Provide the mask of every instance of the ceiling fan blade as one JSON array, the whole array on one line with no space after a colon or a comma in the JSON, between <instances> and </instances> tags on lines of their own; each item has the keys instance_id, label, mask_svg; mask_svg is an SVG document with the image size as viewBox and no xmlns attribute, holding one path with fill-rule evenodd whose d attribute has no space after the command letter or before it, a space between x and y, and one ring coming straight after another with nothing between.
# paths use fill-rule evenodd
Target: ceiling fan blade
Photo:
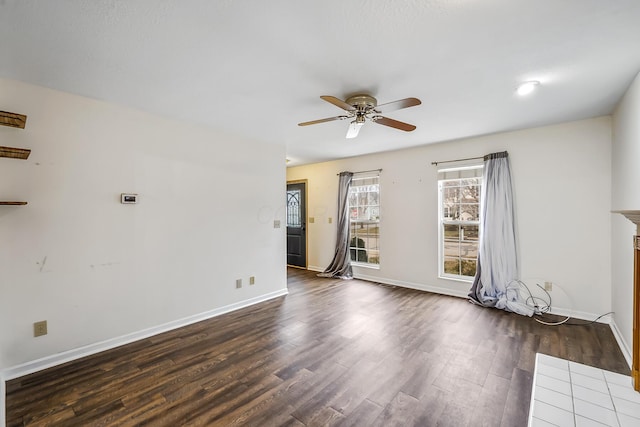
<instances>
[{"instance_id":1,"label":"ceiling fan blade","mask_svg":"<svg viewBox=\"0 0 640 427\"><path fill-rule=\"evenodd\" d=\"M373 122L408 132L416 129L416 126L385 117L381 116L374 116L372 119Z\"/></svg>"},{"instance_id":2,"label":"ceiling fan blade","mask_svg":"<svg viewBox=\"0 0 640 427\"><path fill-rule=\"evenodd\" d=\"M358 134L362 125L363 124L359 124L354 121L350 125L347 132L346 137L347 139L351 139L356 137Z\"/></svg>"},{"instance_id":3,"label":"ceiling fan blade","mask_svg":"<svg viewBox=\"0 0 640 427\"><path fill-rule=\"evenodd\" d=\"M321 98L322 99L348 112L355 111L354 107L339 99L335 97L331 96L320 96Z\"/></svg>"},{"instance_id":4,"label":"ceiling fan blade","mask_svg":"<svg viewBox=\"0 0 640 427\"><path fill-rule=\"evenodd\" d=\"M410 107L420 105L421 101L419 99L411 97L413 98L407 98L387 103L381 104L374 108L375 111L382 113Z\"/></svg>"},{"instance_id":5,"label":"ceiling fan blade","mask_svg":"<svg viewBox=\"0 0 640 427\"><path fill-rule=\"evenodd\" d=\"M306 126L321 123L338 120L342 120L348 118L348 116L337 116L333 117L322 119L311 121L299 123L298 126Z\"/></svg>"}]
</instances>

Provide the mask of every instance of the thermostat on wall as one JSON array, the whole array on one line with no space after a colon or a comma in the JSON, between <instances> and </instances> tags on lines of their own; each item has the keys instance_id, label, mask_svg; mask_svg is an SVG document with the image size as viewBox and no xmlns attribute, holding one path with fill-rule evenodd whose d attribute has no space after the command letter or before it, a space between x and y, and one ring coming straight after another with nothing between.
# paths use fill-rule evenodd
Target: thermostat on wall
<instances>
[{"instance_id":1,"label":"thermostat on wall","mask_svg":"<svg viewBox=\"0 0 640 427\"><path fill-rule=\"evenodd\" d=\"M137 194L133 194L121 193L121 203L124 204L136 204L137 202Z\"/></svg>"}]
</instances>

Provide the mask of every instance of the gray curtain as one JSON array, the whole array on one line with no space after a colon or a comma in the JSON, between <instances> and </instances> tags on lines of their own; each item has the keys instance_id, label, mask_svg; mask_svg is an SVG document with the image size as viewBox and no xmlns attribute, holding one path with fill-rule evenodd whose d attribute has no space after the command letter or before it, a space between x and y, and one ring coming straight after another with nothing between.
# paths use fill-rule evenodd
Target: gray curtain
<instances>
[{"instance_id":1,"label":"gray curtain","mask_svg":"<svg viewBox=\"0 0 640 427\"><path fill-rule=\"evenodd\" d=\"M335 255L329 266L322 272L317 275L321 277L335 277L345 279L350 279L353 277L349 250L350 230L348 196L353 174L352 172L340 172L339 177L338 206L338 212L337 233Z\"/></svg>"},{"instance_id":2,"label":"gray curtain","mask_svg":"<svg viewBox=\"0 0 640 427\"><path fill-rule=\"evenodd\" d=\"M484 157L484 164L480 218L481 226L477 270L469 295L472 301L481 305L510 311L529 316L533 316L533 308L528 306L520 293L519 271L516 240L515 210L508 152L491 153Z\"/></svg>"}]
</instances>

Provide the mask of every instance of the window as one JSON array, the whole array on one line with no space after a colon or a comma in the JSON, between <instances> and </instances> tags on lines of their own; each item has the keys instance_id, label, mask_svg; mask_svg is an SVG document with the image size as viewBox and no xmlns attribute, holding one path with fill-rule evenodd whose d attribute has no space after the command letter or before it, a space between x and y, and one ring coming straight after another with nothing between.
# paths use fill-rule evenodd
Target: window
<instances>
[{"instance_id":1,"label":"window","mask_svg":"<svg viewBox=\"0 0 640 427\"><path fill-rule=\"evenodd\" d=\"M373 173L354 173L349 194L350 230L350 257L353 264L362 266L379 267L380 262L379 235L380 206L379 197L379 171Z\"/></svg>"},{"instance_id":2,"label":"window","mask_svg":"<svg viewBox=\"0 0 640 427\"><path fill-rule=\"evenodd\" d=\"M479 219L482 178L482 165L461 168L440 170L438 183L439 191L439 277L466 280L471 280L475 276L478 252L479 234L480 223Z\"/></svg>"}]
</instances>

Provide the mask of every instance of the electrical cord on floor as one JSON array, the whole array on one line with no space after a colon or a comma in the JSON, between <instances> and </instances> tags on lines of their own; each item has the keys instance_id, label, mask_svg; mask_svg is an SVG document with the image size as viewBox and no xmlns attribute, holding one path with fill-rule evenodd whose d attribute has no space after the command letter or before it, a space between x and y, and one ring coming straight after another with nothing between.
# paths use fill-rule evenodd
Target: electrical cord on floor
<instances>
[{"instance_id":1,"label":"electrical cord on floor","mask_svg":"<svg viewBox=\"0 0 640 427\"><path fill-rule=\"evenodd\" d=\"M533 319L537 322L544 325L551 326L567 325L570 326L587 326L595 323L603 317L614 313L613 311L602 314L592 321L586 321L578 323L573 322L569 323L573 316L569 315L559 321L547 321L539 318L547 314L551 315L552 303L552 298L549 292L542 286L538 283L535 284L539 288L546 294L547 299L541 296L534 296L528 286L522 280L513 280L507 284L507 291L512 290L518 292L517 287L524 288L529 296L525 299L525 304L533 310ZM476 303L473 299L469 299L469 302Z\"/></svg>"},{"instance_id":2,"label":"electrical cord on floor","mask_svg":"<svg viewBox=\"0 0 640 427\"><path fill-rule=\"evenodd\" d=\"M581 323L566 323L567 325L572 326L585 326L597 323L598 320L605 316L616 313L614 311L610 311L599 316L595 319L591 321L585 321Z\"/></svg>"},{"instance_id":3,"label":"electrical cord on floor","mask_svg":"<svg viewBox=\"0 0 640 427\"><path fill-rule=\"evenodd\" d=\"M533 296L528 286L524 282L517 280L516 282L526 290L529 296L525 301L526 305L533 308L534 314L533 319L537 322L549 326L558 326L567 323L571 319L571 315L557 322L548 322L535 317L550 313L552 304L552 298L548 291L538 283L535 284L546 294L548 301L541 297Z\"/></svg>"},{"instance_id":4,"label":"electrical cord on floor","mask_svg":"<svg viewBox=\"0 0 640 427\"><path fill-rule=\"evenodd\" d=\"M537 322L544 325L551 326L558 326L564 324L566 324L571 318L571 316L567 316L566 318L558 322L547 322L535 317L533 319Z\"/></svg>"},{"instance_id":5,"label":"electrical cord on floor","mask_svg":"<svg viewBox=\"0 0 640 427\"><path fill-rule=\"evenodd\" d=\"M533 296L528 286L524 282L517 280L516 282L526 290L529 295L525 302L526 304L534 309L534 315L533 319L537 322L549 326L557 326L561 325L576 326L584 326L591 325L598 322L602 317L615 313L612 311L605 313L590 321L576 322L568 322L573 316L568 316L560 321L554 322L546 321L534 316L542 316L545 314L550 314L552 303L552 298L548 291L538 283L535 284L539 288L546 294L548 301L541 297Z\"/></svg>"}]
</instances>

